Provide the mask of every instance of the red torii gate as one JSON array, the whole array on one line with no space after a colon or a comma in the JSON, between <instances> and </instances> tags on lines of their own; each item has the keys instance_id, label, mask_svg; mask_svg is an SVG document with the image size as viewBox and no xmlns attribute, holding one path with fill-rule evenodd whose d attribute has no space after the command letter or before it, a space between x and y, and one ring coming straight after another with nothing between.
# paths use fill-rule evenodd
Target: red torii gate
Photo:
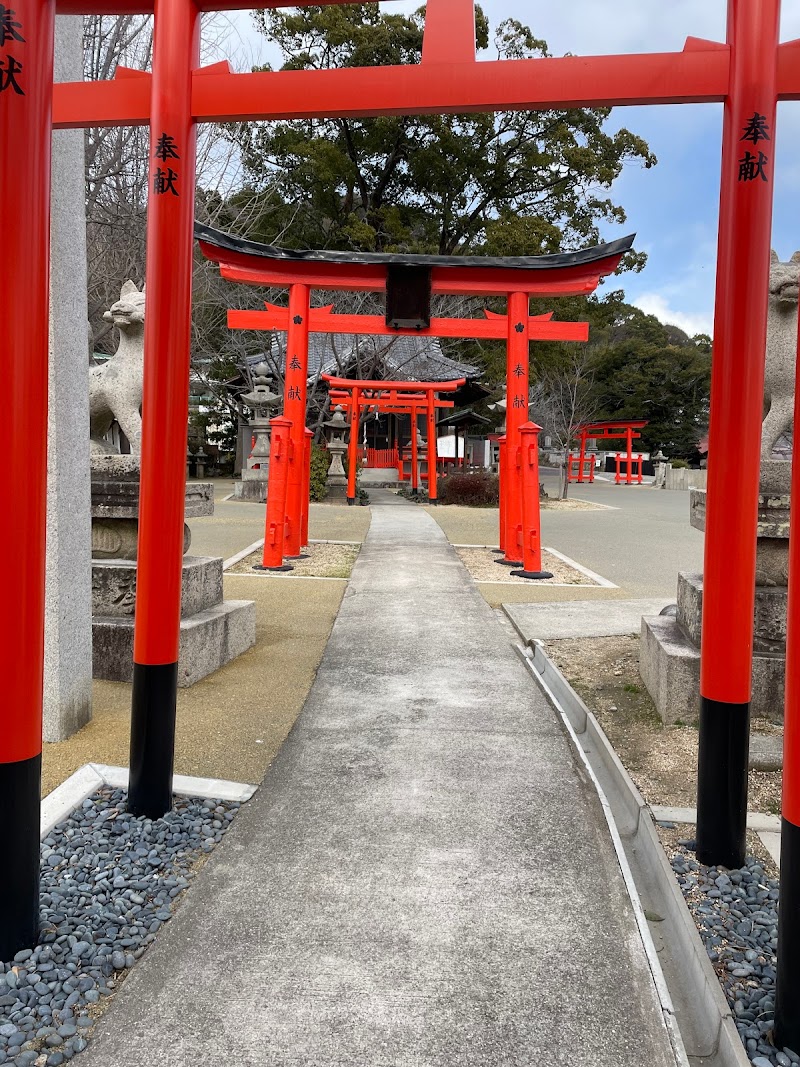
<instances>
[{"instance_id":1,"label":"red torii gate","mask_svg":"<svg viewBox=\"0 0 800 1067\"><path fill-rule=\"evenodd\" d=\"M231 328L281 330L287 333L284 415L290 419L294 467L290 461L287 501L286 556L295 557L300 553L302 481L299 459L303 454L302 438L305 422L309 332L495 338L506 338L506 446L502 453L500 545L509 564L522 565L523 509L520 427L527 421L529 402L529 352L531 340L587 340L588 324L551 321L552 313L530 316L530 298L594 292L602 277L612 272L632 245L633 237L575 252L531 257L473 257L288 250L247 240L198 224L195 228L204 255L219 264L221 276L230 281L289 288L289 308L266 304L266 310L230 310L227 323ZM331 314L332 306L310 309L311 287L334 291L369 291L386 292L386 316ZM507 314L485 311L483 319L430 317L430 299L432 294L507 296Z\"/></svg>"},{"instance_id":2,"label":"red torii gate","mask_svg":"<svg viewBox=\"0 0 800 1067\"><path fill-rule=\"evenodd\" d=\"M5 916L0 956L35 940L38 851L35 839L41 753L46 467L44 454L29 458L27 441L46 439L46 414L49 209L51 128L150 123L153 130L148 235L143 452L130 793L131 810L160 814L170 802L187 406L195 122L207 121L589 107L654 103L723 102L725 108L711 400L710 454L723 456L734 438L741 446L738 468L718 462L709 468L705 558L697 840L701 861L737 866L744 856L758 484L763 375L766 322L777 100L800 99L800 40L779 44L780 0L729 0L726 44L689 38L682 53L475 62L474 0L428 0L422 63L403 67L231 74L225 63L204 70L199 67L199 12L241 8L236 0L14 0L13 26L0 45L0 158L16 162L0 169L0 200L4 207L3 283L0 287L0 353L7 393L8 484L0 544L5 601L21 608L4 626L0 665L6 688L0 747L0 799L12 813L6 835L16 875L0 884L0 913ZM788 970L800 951L800 923L788 921L800 891L800 538L790 541L789 625L787 647L781 915L775 1032L781 1045L800 1046L800 978ZM121 71L112 83L52 85L54 16L61 14L155 12L153 75ZM800 497L799 463L793 472L795 497Z\"/></svg>"},{"instance_id":3,"label":"red torii gate","mask_svg":"<svg viewBox=\"0 0 800 1067\"><path fill-rule=\"evenodd\" d=\"M578 474L575 480L580 483L584 482L583 472L586 453L586 444L588 439L598 439L602 440L621 439L626 440L627 464L626 484L631 484L631 467L633 458L632 447L632 441L641 437L640 433L636 432L648 424L648 420L631 421L627 420L601 421L584 424L578 427L575 434L579 441ZM569 450L567 450L567 470L569 476Z\"/></svg>"},{"instance_id":4,"label":"red torii gate","mask_svg":"<svg viewBox=\"0 0 800 1067\"><path fill-rule=\"evenodd\" d=\"M365 408L387 413L411 415L412 487L417 489L417 421L419 414L424 414L426 419L427 441L428 489L430 503L435 505L438 499L436 462L437 448L435 413L437 408L453 408L455 402L436 397L436 393L453 393L465 383L465 379L457 379L447 382L411 382L347 379L326 374L321 377L328 383L331 406L341 405L348 413L350 422L350 436L348 448L348 504L355 504L358 443L357 436L360 409Z\"/></svg>"}]
</instances>

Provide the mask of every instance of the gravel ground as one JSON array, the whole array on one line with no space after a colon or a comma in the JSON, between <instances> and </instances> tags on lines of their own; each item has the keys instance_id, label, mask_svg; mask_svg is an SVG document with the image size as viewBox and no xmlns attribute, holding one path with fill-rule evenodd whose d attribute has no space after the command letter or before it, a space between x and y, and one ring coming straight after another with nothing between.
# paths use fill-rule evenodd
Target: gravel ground
<instances>
[{"instance_id":1,"label":"gravel ground","mask_svg":"<svg viewBox=\"0 0 800 1067\"><path fill-rule=\"evenodd\" d=\"M490 549L475 549L457 548L456 551L474 580L493 582L511 582L526 585L544 585L563 584L597 586L594 581L545 550L542 550L542 567L553 574L552 579L538 579L532 580L514 576L512 572L516 569L504 565L497 562L500 557Z\"/></svg>"},{"instance_id":2,"label":"gravel ground","mask_svg":"<svg viewBox=\"0 0 800 1067\"><path fill-rule=\"evenodd\" d=\"M800 1054L775 1048L770 1042L774 1005L775 955L777 927L778 870L756 833L748 830L746 866L739 871L704 867L694 857L694 827L658 823L658 831L716 973L736 1017L737 1028L754 1067L786 1067L800 1063ZM608 738L645 799L652 804L693 808L696 800L697 749L698 732L695 724L663 725L638 674L639 636L545 642L546 650L597 717ZM749 771L748 809L776 814L780 809L781 773ZM752 724L754 731L772 735L778 730L772 723L755 719Z\"/></svg>"},{"instance_id":3,"label":"gravel ground","mask_svg":"<svg viewBox=\"0 0 800 1067\"><path fill-rule=\"evenodd\" d=\"M671 862L688 906L735 1017L739 1034L754 1067L789 1067L800 1062L800 1054L786 1048L779 1050L771 1042L773 1022L777 932L778 881L770 877L761 862L755 856L748 856L744 867L739 870L705 866L697 862L693 852L695 841L683 839Z\"/></svg>"},{"instance_id":4,"label":"gravel ground","mask_svg":"<svg viewBox=\"0 0 800 1067\"><path fill-rule=\"evenodd\" d=\"M173 810L157 821L133 818L125 811L125 792L103 788L88 799L42 841L40 941L36 948L19 951L11 962L0 963L0 1064L13 1064L17 1067L59 1067L87 1047L94 1023L129 970L152 942L161 926L167 922L198 867L223 836L239 808L239 804L177 797Z\"/></svg>"},{"instance_id":5,"label":"gravel ground","mask_svg":"<svg viewBox=\"0 0 800 1067\"><path fill-rule=\"evenodd\" d=\"M303 550L308 559L289 560L294 570L275 574L270 572L270 577L322 577L349 578L360 547L352 545L312 544ZM253 574L253 564L260 564L263 556L259 550L249 555L229 569L226 573Z\"/></svg>"}]
</instances>

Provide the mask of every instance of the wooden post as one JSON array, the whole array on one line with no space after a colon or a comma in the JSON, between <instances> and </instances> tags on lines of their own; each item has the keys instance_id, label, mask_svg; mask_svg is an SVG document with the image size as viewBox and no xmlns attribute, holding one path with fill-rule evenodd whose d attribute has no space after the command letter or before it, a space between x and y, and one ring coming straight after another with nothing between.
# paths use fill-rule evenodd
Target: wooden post
<instances>
[{"instance_id":1,"label":"wooden post","mask_svg":"<svg viewBox=\"0 0 800 1067\"><path fill-rule=\"evenodd\" d=\"M347 500L349 506L354 506L356 499L357 469L358 446L359 414L360 410L359 406L360 392L356 387L351 392L350 411L350 432L348 446L348 477Z\"/></svg>"},{"instance_id":2,"label":"wooden post","mask_svg":"<svg viewBox=\"0 0 800 1067\"><path fill-rule=\"evenodd\" d=\"M0 880L0 960L11 960L18 950L35 946L39 932L39 823L41 778L47 456L46 452L49 315L51 123L55 5L51 0L18 0L8 12L0 56L0 199L3 206L3 283L0 287L0 362L3 376L6 461L0 541L3 576L4 622L0 650L3 696L0 706L0 804L3 814L5 877Z\"/></svg>"},{"instance_id":3,"label":"wooden post","mask_svg":"<svg viewBox=\"0 0 800 1067\"><path fill-rule=\"evenodd\" d=\"M155 0L150 149L150 188L147 216L147 314L145 320L141 469L128 808L133 814L157 819L171 808L181 602L190 359L196 135L191 108L192 69L199 65L200 17L193 0Z\"/></svg>"},{"instance_id":4,"label":"wooden post","mask_svg":"<svg viewBox=\"0 0 800 1067\"><path fill-rule=\"evenodd\" d=\"M417 496L419 488L419 462L417 438L418 426L416 409L412 408L410 415L411 437L411 473L412 495Z\"/></svg>"},{"instance_id":5,"label":"wooden post","mask_svg":"<svg viewBox=\"0 0 800 1067\"><path fill-rule=\"evenodd\" d=\"M428 495L430 504L435 505L438 501L437 479L438 475L437 466L438 458L437 435L435 416L434 397L433 391L429 391L427 407L427 436L428 440L427 455L428 477Z\"/></svg>"},{"instance_id":6,"label":"wooden post","mask_svg":"<svg viewBox=\"0 0 800 1067\"><path fill-rule=\"evenodd\" d=\"M302 532L302 500L305 478L304 471L308 365L308 347L310 300L310 287L301 283L293 283L289 290L289 306L284 383L284 416L291 421L285 539L284 555L288 558L297 558L301 555Z\"/></svg>"},{"instance_id":7,"label":"wooden post","mask_svg":"<svg viewBox=\"0 0 800 1067\"><path fill-rule=\"evenodd\" d=\"M506 396L506 461L503 485L506 526L504 544L505 558L497 561L507 564L522 565L522 490L519 451L521 445L520 428L528 419L529 394L529 298L526 292L513 292L508 294L507 325Z\"/></svg>"},{"instance_id":8,"label":"wooden post","mask_svg":"<svg viewBox=\"0 0 800 1067\"><path fill-rule=\"evenodd\" d=\"M740 867L745 855L747 784L760 453L772 214L780 0L730 0L727 37L731 50L729 91L725 99L716 298L711 388L701 659L697 821L697 857L704 864ZM734 449L739 459L735 465L724 460ZM787 685L791 685L787 660Z\"/></svg>"},{"instance_id":9,"label":"wooden post","mask_svg":"<svg viewBox=\"0 0 800 1067\"><path fill-rule=\"evenodd\" d=\"M304 437L303 482L301 501L301 545L308 545L309 531L310 485L310 472L312 452L312 447L314 435L310 429L304 428Z\"/></svg>"},{"instance_id":10,"label":"wooden post","mask_svg":"<svg viewBox=\"0 0 800 1067\"><path fill-rule=\"evenodd\" d=\"M283 563L285 540L286 512L286 499L288 487L289 458L291 446L291 421L284 416L278 416L270 420L271 438L270 464L265 522L264 544L261 565L254 565L255 570L286 571L293 569L291 565Z\"/></svg>"},{"instance_id":11,"label":"wooden post","mask_svg":"<svg viewBox=\"0 0 800 1067\"><path fill-rule=\"evenodd\" d=\"M538 438L541 427L531 421L520 426L521 445L520 452L521 471L523 490L523 564L522 569L510 571L512 575L530 579L547 579L553 577L552 572L542 571L541 542L540 530L541 526L539 489Z\"/></svg>"}]
</instances>

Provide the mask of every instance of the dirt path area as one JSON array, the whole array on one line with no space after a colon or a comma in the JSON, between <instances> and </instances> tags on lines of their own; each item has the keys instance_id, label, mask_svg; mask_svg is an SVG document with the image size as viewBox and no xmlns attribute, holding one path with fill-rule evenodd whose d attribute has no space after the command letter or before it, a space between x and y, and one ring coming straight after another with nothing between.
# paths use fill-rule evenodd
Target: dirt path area
<instances>
[{"instance_id":1,"label":"dirt path area","mask_svg":"<svg viewBox=\"0 0 800 1067\"><path fill-rule=\"evenodd\" d=\"M308 546L303 551L304 558L290 561L293 569L284 573L282 577L290 579L301 577L332 578L345 579L349 577L360 547L353 545L345 545L316 543ZM260 549L243 558L225 573L253 575L253 566L261 563L264 554Z\"/></svg>"},{"instance_id":2,"label":"dirt path area","mask_svg":"<svg viewBox=\"0 0 800 1067\"><path fill-rule=\"evenodd\" d=\"M627 636L576 640L547 641L544 646L547 652L596 717L646 801L650 804L693 808L696 802L698 730L695 724L682 723L666 727L661 721L639 675L639 636ZM749 810L772 814L780 813L781 772L751 771L749 777ZM765 720L753 720L753 733L779 734L781 730Z\"/></svg>"},{"instance_id":3,"label":"dirt path area","mask_svg":"<svg viewBox=\"0 0 800 1067\"><path fill-rule=\"evenodd\" d=\"M176 773L226 779L258 784L274 758L306 700L347 584L343 581L298 581L233 575L225 578L225 597L256 601L256 645L243 655L190 688L178 690L175 766ZM87 726L65 742L43 745L43 796L88 761L127 767L129 752L131 685L97 680L93 685L93 718Z\"/></svg>"}]
</instances>

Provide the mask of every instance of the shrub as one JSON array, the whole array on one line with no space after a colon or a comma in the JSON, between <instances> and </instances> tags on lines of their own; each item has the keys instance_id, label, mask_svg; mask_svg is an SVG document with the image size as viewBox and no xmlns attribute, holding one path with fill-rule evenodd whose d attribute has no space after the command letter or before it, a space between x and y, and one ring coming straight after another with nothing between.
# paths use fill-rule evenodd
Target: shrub
<instances>
[{"instance_id":1,"label":"shrub","mask_svg":"<svg viewBox=\"0 0 800 1067\"><path fill-rule=\"evenodd\" d=\"M323 500L327 494L327 475L331 460L331 454L325 449L314 443L312 447L310 467L310 501L319 502Z\"/></svg>"},{"instance_id":2,"label":"shrub","mask_svg":"<svg viewBox=\"0 0 800 1067\"><path fill-rule=\"evenodd\" d=\"M499 476L486 472L454 473L441 479L438 486L439 501L444 504L454 504L463 506L482 507L497 506L499 502Z\"/></svg>"},{"instance_id":3,"label":"shrub","mask_svg":"<svg viewBox=\"0 0 800 1067\"><path fill-rule=\"evenodd\" d=\"M670 461L672 469L685 469L689 466L688 462L684 459L677 458Z\"/></svg>"}]
</instances>

